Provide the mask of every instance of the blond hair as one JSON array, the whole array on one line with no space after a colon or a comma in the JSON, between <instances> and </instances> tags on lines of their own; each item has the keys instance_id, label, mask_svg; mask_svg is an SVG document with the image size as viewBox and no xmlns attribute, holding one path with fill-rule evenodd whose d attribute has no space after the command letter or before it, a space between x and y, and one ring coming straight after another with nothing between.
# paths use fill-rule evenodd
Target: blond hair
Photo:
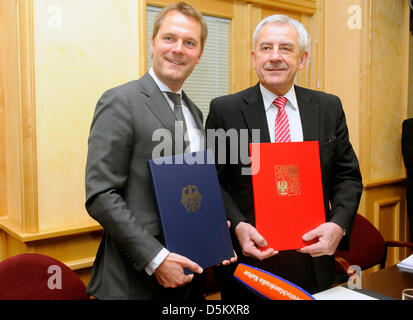
<instances>
[{"instance_id":1,"label":"blond hair","mask_svg":"<svg viewBox=\"0 0 413 320\"><path fill-rule=\"evenodd\" d=\"M199 22L201 26L201 49L203 50L208 34L208 30L207 25L200 11L188 4L184 2L179 2L177 3L171 4L165 7L159 12L155 18L154 23L152 35L152 39L155 39L156 36L166 15L173 11L177 11L188 17L192 18Z\"/></svg>"}]
</instances>

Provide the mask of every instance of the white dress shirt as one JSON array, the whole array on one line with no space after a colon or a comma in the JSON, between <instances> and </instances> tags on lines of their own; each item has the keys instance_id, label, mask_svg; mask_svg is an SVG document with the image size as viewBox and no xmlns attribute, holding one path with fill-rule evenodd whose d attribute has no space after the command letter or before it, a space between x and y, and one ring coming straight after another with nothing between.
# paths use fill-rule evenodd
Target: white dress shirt
<instances>
[{"instance_id":1,"label":"white dress shirt","mask_svg":"<svg viewBox=\"0 0 413 320\"><path fill-rule=\"evenodd\" d=\"M299 110L295 92L294 84L284 97L287 98L287 102L285 108L288 117L290 132L291 142L303 142L303 135L301 122ZM278 112L278 108L272 104L273 102L278 96L271 92L265 88L260 84L260 88L266 113L267 121L271 142L275 142L275 120Z\"/></svg>"},{"instance_id":2,"label":"white dress shirt","mask_svg":"<svg viewBox=\"0 0 413 320\"><path fill-rule=\"evenodd\" d=\"M190 148L191 152L195 152L203 150L203 139L204 139L202 131L198 129L195 121L193 116L188 107L184 99L182 99L182 88L177 92L181 97L182 111L184 116L187 129ZM169 104L173 111L174 109L174 105L173 101L171 101L166 92L172 92L169 88L157 78L152 67L149 71L149 73L156 83L162 92Z\"/></svg>"}]
</instances>

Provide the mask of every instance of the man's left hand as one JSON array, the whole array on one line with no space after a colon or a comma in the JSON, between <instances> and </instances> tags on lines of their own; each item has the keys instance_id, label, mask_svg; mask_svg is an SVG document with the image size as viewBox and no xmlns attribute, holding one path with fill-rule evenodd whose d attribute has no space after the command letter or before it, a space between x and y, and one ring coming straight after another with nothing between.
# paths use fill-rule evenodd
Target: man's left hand
<instances>
[{"instance_id":1,"label":"man's left hand","mask_svg":"<svg viewBox=\"0 0 413 320\"><path fill-rule=\"evenodd\" d=\"M335 252L339 243L343 236L344 229L337 224L330 222L322 224L318 227L303 235L303 241L310 241L315 239L319 240L317 242L311 245L302 248L296 251L302 253L307 253L314 257L318 257L324 255L333 255Z\"/></svg>"}]
</instances>

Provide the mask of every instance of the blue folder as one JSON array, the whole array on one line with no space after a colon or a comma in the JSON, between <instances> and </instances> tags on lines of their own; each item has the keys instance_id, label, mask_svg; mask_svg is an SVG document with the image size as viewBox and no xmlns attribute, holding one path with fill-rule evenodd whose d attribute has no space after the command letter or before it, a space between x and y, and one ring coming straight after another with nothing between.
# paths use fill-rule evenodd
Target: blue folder
<instances>
[{"instance_id":1,"label":"blue folder","mask_svg":"<svg viewBox=\"0 0 413 320\"><path fill-rule=\"evenodd\" d=\"M215 166L213 159L213 154L211 150L205 150L195 153L185 155L192 158L188 161L181 155L154 159L148 161L149 168L152 178L153 188L158 209L165 247L170 251L184 256L197 263L204 269L217 264L234 256L233 249L228 227L221 193ZM197 159L199 163L193 163L192 159ZM193 273L188 270L184 270L186 274Z\"/></svg>"}]
</instances>

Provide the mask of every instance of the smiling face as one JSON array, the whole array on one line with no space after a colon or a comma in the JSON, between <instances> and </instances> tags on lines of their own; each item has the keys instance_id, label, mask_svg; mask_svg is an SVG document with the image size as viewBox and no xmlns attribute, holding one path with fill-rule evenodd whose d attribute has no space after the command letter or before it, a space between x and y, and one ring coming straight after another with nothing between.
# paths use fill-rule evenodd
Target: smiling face
<instances>
[{"instance_id":1,"label":"smiling face","mask_svg":"<svg viewBox=\"0 0 413 320\"><path fill-rule=\"evenodd\" d=\"M183 14L177 11L172 11L165 16L155 38L151 38L151 49L153 70L158 78L173 91L175 92L182 88L183 83L192 72L196 64L198 64L202 55L201 42L201 26L199 22L194 19Z\"/></svg>"},{"instance_id":2,"label":"smiling face","mask_svg":"<svg viewBox=\"0 0 413 320\"><path fill-rule=\"evenodd\" d=\"M251 54L253 65L256 71L261 84L270 91L279 96L285 95L293 85L295 74L305 66L308 56L308 52L300 52L298 44L298 34L296 30L293 26L286 23L267 23L261 29L258 34L255 47Z\"/></svg>"}]
</instances>

